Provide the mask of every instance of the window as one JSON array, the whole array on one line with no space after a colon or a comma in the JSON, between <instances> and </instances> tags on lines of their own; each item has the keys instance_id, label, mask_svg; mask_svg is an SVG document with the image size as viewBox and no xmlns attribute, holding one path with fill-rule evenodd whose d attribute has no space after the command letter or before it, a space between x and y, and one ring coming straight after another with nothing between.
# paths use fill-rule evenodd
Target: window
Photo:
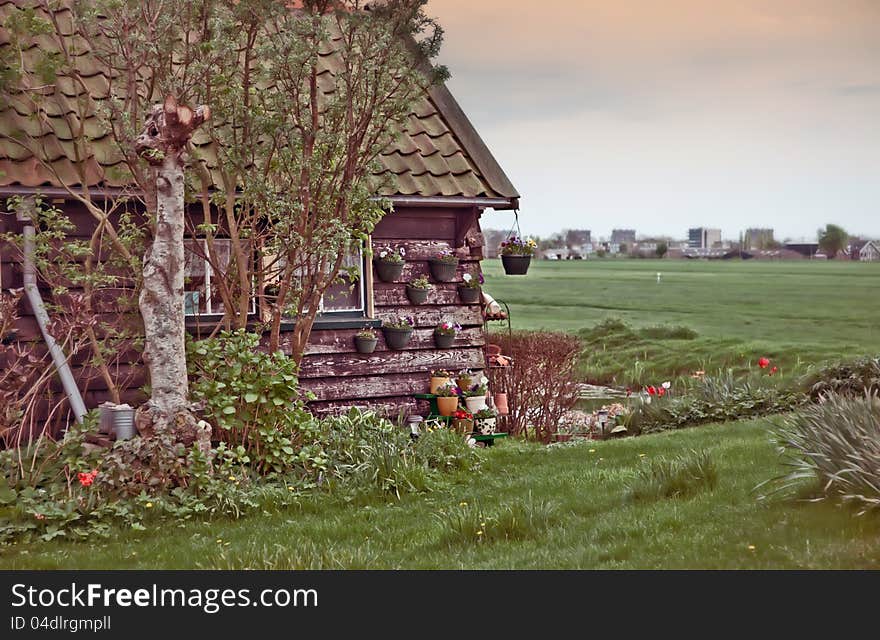
<instances>
[{"instance_id":1,"label":"window","mask_svg":"<svg viewBox=\"0 0 880 640\"><path fill-rule=\"evenodd\" d=\"M208 254L207 240L185 240L185 317L219 316L225 313L217 282L218 276L211 264L206 258ZM214 245L217 256L218 267L224 271L228 269L231 262L232 250L231 240L215 239ZM252 295L250 314L256 314L256 302Z\"/></svg>"},{"instance_id":2,"label":"window","mask_svg":"<svg viewBox=\"0 0 880 640\"><path fill-rule=\"evenodd\" d=\"M320 311L321 315L338 314L342 313L351 314L365 314L364 259L361 247L346 254L340 273L340 282L331 285L322 297Z\"/></svg>"}]
</instances>

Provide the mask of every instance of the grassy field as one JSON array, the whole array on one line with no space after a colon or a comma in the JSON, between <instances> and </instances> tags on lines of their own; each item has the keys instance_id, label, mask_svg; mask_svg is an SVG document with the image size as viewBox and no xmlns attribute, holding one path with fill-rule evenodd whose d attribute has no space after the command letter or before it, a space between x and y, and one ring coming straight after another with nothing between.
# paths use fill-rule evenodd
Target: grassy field
<instances>
[{"instance_id":1,"label":"grassy field","mask_svg":"<svg viewBox=\"0 0 880 640\"><path fill-rule=\"evenodd\" d=\"M648 260L596 260L569 262L535 261L527 277L505 277L499 261L485 261L488 293L510 305L513 329L547 329L580 333L589 347L584 367L589 378L596 382L626 384L689 373L695 370L743 369L763 355L773 358L788 375L822 361L880 352L880 265L848 262L775 262ZM595 325L612 318L628 323L630 330L594 330ZM655 327L690 329L693 333L682 340L680 332L659 330ZM507 328L496 323L495 330ZM658 285L657 272L663 273Z\"/></svg>"},{"instance_id":2,"label":"grassy field","mask_svg":"<svg viewBox=\"0 0 880 640\"><path fill-rule=\"evenodd\" d=\"M239 520L161 527L144 533L124 532L109 541L12 546L0 549L0 568L170 568L249 569L460 568L483 569L518 568L880 568L880 519L856 516L844 509L779 497L759 502L753 488L780 470L764 421L714 426L635 439L552 447L513 443L485 451L482 469L476 474L453 476L440 490L389 502L378 499L357 506L327 495L305 499L300 507ZM635 478L653 460L688 455L691 450L706 450L717 468L717 486L700 486L687 498L632 498L632 487L644 487Z\"/></svg>"}]
</instances>

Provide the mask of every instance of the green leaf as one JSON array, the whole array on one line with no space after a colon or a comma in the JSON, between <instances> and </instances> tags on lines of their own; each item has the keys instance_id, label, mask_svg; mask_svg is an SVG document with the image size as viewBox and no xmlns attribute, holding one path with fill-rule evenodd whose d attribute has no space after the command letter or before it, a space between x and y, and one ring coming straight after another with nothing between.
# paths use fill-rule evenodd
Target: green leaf
<instances>
[{"instance_id":1,"label":"green leaf","mask_svg":"<svg viewBox=\"0 0 880 640\"><path fill-rule=\"evenodd\" d=\"M254 403L258 401L259 399L259 395L255 393L249 393L244 396L245 402L250 403Z\"/></svg>"},{"instance_id":2,"label":"green leaf","mask_svg":"<svg viewBox=\"0 0 880 640\"><path fill-rule=\"evenodd\" d=\"M277 398L273 398L273 403L277 406L282 406L286 404L286 400L279 398L275 397Z\"/></svg>"},{"instance_id":3,"label":"green leaf","mask_svg":"<svg viewBox=\"0 0 880 640\"><path fill-rule=\"evenodd\" d=\"M231 415L235 413L236 413L236 408L233 406L227 406L222 409L222 413L225 415Z\"/></svg>"}]
</instances>

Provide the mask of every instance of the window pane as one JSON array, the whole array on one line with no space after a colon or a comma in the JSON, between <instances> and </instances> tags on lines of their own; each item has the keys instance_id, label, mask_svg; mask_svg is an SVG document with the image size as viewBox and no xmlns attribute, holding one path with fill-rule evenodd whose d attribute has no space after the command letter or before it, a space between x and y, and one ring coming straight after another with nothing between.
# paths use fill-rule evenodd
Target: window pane
<instances>
[{"instance_id":1,"label":"window pane","mask_svg":"<svg viewBox=\"0 0 880 640\"><path fill-rule=\"evenodd\" d=\"M363 259L361 250L357 249L348 253L345 257L340 275L341 282L333 285L326 292L323 299L323 309L324 313L363 311L364 307L363 300Z\"/></svg>"},{"instance_id":2,"label":"window pane","mask_svg":"<svg viewBox=\"0 0 880 640\"><path fill-rule=\"evenodd\" d=\"M198 253L202 248L196 246L196 241L188 240L184 242L185 252L185 282L184 286L185 306L185 315L193 316L207 313L206 276L206 264L204 260Z\"/></svg>"}]
</instances>

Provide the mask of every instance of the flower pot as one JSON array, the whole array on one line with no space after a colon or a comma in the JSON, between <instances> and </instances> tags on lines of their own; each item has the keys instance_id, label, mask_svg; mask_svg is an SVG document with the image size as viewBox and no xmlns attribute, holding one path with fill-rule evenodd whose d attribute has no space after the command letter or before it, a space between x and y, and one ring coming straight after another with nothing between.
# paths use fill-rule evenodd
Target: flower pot
<instances>
[{"instance_id":1,"label":"flower pot","mask_svg":"<svg viewBox=\"0 0 880 640\"><path fill-rule=\"evenodd\" d=\"M439 377L433 377L433 375L430 379L430 394L436 395L439 388L447 384L450 380L449 378Z\"/></svg>"},{"instance_id":2,"label":"flower pot","mask_svg":"<svg viewBox=\"0 0 880 640\"><path fill-rule=\"evenodd\" d=\"M438 409L441 415L445 417L450 417L454 415L459 405L459 399L456 395L452 397L438 397L437 400Z\"/></svg>"},{"instance_id":3,"label":"flower pot","mask_svg":"<svg viewBox=\"0 0 880 640\"><path fill-rule=\"evenodd\" d=\"M436 259L432 259L429 263L431 273L435 280L442 282L452 282L455 278L458 266L458 261L456 258L455 262L446 262Z\"/></svg>"},{"instance_id":4,"label":"flower pot","mask_svg":"<svg viewBox=\"0 0 880 640\"><path fill-rule=\"evenodd\" d=\"M411 303L415 305L421 305L427 302L429 294L429 290L425 289L420 289L407 285L406 290L407 296Z\"/></svg>"},{"instance_id":5,"label":"flower pot","mask_svg":"<svg viewBox=\"0 0 880 640\"><path fill-rule=\"evenodd\" d=\"M457 376L455 379L456 384L462 391L466 391L470 389L473 384L473 378L470 376Z\"/></svg>"},{"instance_id":6,"label":"flower pot","mask_svg":"<svg viewBox=\"0 0 880 640\"><path fill-rule=\"evenodd\" d=\"M499 415L505 416L510 414L509 413L508 397L507 393L496 393L493 397L493 403L495 408Z\"/></svg>"},{"instance_id":7,"label":"flower pot","mask_svg":"<svg viewBox=\"0 0 880 640\"><path fill-rule=\"evenodd\" d=\"M474 432L474 421L465 419L457 419L453 421L453 429L458 432L464 434L469 434Z\"/></svg>"},{"instance_id":8,"label":"flower pot","mask_svg":"<svg viewBox=\"0 0 880 640\"><path fill-rule=\"evenodd\" d=\"M530 266L531 256L515 255L502 255L502 261L505 272L508 275L526 275Z\"/></svg>"},{"instance_id":9,"label":"flower pot","mask_svg":"<svg viewBox=\"0 0 880 640\"><path fill-rule=\"evenodd\" d=\"M434 334L434 338L437 348L442 349L448 349L452 347L454 343L456 338L456 334L444 334L436 332Z\"/></svg>"},{"instance_id":10,"label":"flower pot","mask_svg":"<svg viewBox=\"0 0 880 640\"><path fill-rule=\"evenodd\" d=\"M479 411L487 408L486 396L475 396L473 397L466 397L465 402L467 409L470 413L476 413Z\"/></svg>"},{"instance_id":11,"label":"flower pot","mask_svg":"<svg viewBox=\"0 0 880 640\"><path fill-rule=\"evenodd\" d=\"M459 287L459 297L464 304L479 304L481 301L481 288L465 287Z\"/></svg>"},{"instance_id":12,"label":"flower pot","mask_svg":"<svg viewBox=\"0 0 880 640\"><path fill-rule=\"evenodd\" d=\"M379 279L384 282L394 282L402 276L404 266L403 262L397 263L385 261L377 258L374 262L376 274Z\"/></svg>"},{"instance_id":13,"label":"flower pot","mask_svg":"<svg viewBox=\"0 0 880 640\"><path fill-rule=\"evenodd\" d=\"M482 418L476 420L476 431L483 435L492 435L496 433L497 425L497 418Z\"/></svg>"},{"instance_id":14,"label":"flower pot","mask_svg":"<svg viewBox=\"0 0 880 640\"><path fill-rule=\"evenodd\" d=\"M386 327L383 331L386 343L390 350L401 350L405 349L413 334L413 328L403 329L390 328Z\"/></svg>"},{"instance_id":15,"label":"flower pot","mask_svg":"<svg viewBox=\"0 0 880 640\"><path fill-rule=\"evenodd\" d=\"M364 338L356 335L355 340L357 352L363 354L370 354L374 352L378 343L378 337L370 338Z\"/></svg>"}]
</instances>

